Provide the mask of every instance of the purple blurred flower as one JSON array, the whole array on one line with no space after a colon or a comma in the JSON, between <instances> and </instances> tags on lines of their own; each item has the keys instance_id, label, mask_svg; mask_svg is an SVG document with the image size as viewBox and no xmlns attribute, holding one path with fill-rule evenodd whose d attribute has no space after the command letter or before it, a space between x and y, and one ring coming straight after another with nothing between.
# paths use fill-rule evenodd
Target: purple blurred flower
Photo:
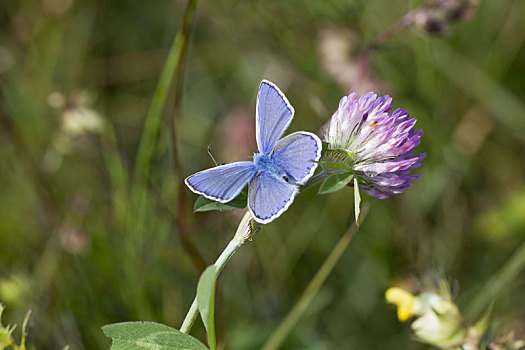
<instances>
[{"instance_id":1,"label":"purple blurred flower","mask_svg":"<svg viewBox=\"0 0 525 350\"><path fill-rule=\"evenodd\" d=\"M388 95L380 97L370 92L356 99L356 93L343 97L337 110L324 128L324 141L328 143L328 148L324 161L328 163L342 163L346 166L351 168L359 180L359 188L372 197L381 199L403 192L420 175L410 175L409 170L419 167L420 163L425 157L425 153L414 157L414 149L419 143L423 130L414 131L414 126L416 122L405 109L397 109L391 112L393 108L390 104L392 100Z\"/></svg>"}]
</instances>

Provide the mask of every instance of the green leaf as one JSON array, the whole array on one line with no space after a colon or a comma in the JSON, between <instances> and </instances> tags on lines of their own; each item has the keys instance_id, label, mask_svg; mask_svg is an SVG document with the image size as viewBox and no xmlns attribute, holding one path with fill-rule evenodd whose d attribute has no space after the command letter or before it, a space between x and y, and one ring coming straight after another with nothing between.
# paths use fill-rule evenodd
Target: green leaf
<instances>
[{"instance_id":1,"label":"green leaf","mask_svg":"<svg viewBox=\"0 0 525 350\"><path fill-rule=\"evenodd\" d=\"M224 210L228 210L240 208L245 208L247 201L247 196L243 191L238 196L229 202L225 203L221 203L201 196L196 200L194 207L194 212L203 212L217 210L221 211Z\"/></svg>"},{"instance_id":2,"label":"green leaf","mask_svg":"<svg viewBox=\"0 0 525 350\"><path fill-rule=\"evenodd\" d=\"M111 324L101 327L107 337L112 339L111 350L142 350L146 349L151 350L207 350L206 346L190 335L180 332L174 328L172 328L160 323L139 321L140 322L124 322Z\"/></svg>"},{"instance_id":3,"label":"green leaf","mask_svg":"<svg viewBox=\"0 0 525 350\"><path fill-rule=\"evenodd\" d=\"M344 173L340 173L329 176L321 185L319 190L319 194L326 194L330 193L335 192L345 187L352 179L354 175L349 172Z\"/></svg>"},{"instance_id":4,"label":"green leaf","mask_svg":"<svg viewBox=\"0 0 525 350\"><path fill-rule=\"evenodd\" d=\"M354 177L354 200L355 214L355 218L357 226L358 227L359 227L359 223L360 209L361 200L358 182L356 177L355 179Z\"/></svg>"},{"instance_id":5,"label":"green leaf","mask_svg":"<svg viewBox=\"0 0 525 350\"><path fill-rule=\"evenodd\" d=\"M126 322L106 325L101 328L107 337L112 339L111 350L207 350L207 347L196 339L187 334L182 333L175 329L165 325L157 323L140 321L141 322Z\"/></svg>"},{"instance_id":6,"label":"green leaf","mask_svg":"<svg viewBox=\"0 0 525 350\"><path fill-rule=\"evenodd\" d=\"M215 288L217 276L217 269L214 265L207 267L200 277L197 288L197 303L199 311L207 332L208 344L211 350L215 350L216 346L214 320L214 310Z\"/></svg>"}]
</instances>

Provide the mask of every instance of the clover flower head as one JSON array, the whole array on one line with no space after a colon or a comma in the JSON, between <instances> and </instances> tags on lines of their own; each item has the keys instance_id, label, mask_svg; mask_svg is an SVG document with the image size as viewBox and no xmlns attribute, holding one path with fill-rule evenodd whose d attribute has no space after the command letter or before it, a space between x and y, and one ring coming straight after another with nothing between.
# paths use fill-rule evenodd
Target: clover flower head
<instances>
[{"instance_id":1,"label":"clover flower head","mask_svg":"<svg viewBox=\"0 0 525 350\"><path fill-rule=\"evenodd\" d=\"M414 155L414 148L419 144L423 131L413 129L416 122L405 109L397 109L392 111L391 99L388 95L380 97L371 92L357 98L355 93L343 97L339 103L339 107L325 127L323 137L328 146L324 161L328 163L342 163L351 169L359 180L359 188L370 196L381 199L403 192L420 175L410 175L409 170L419 167L426 154Z\"/></svg>"}]
</instances>

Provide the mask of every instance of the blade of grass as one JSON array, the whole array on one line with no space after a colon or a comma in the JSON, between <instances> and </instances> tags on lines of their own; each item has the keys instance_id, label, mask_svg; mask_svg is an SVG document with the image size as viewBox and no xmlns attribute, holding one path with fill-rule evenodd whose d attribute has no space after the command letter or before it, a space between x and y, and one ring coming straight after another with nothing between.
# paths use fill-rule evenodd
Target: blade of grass
<instances>
[{"instance_id":1,"label":"blade of grass","mask_svg":"<svg viewBox=\"0 0 525 350\"><path fill-rule=\"evenodd\" d=\"M101 147L102 154L112 188L112 207L116 222L120 224L125 222L125 220L127 209L126 200L127 194L126 190L129 183L129 177L119 153L115 131L112 124L108 123L106 126L104 133L101 134L99 139Z\"/></svg>"},{"instance_id":2,"label":"blade of grass","mask_svg":"<svg viewBox=\"0 0 525 350\"><path fill-rule=\"evenodd\" d=\"M183 27L180 34L182 39L179 58L176 69L174 81L173 96L173 103L170 121L170 129L171 133L170 137L173 161L173 169L177 184L176 195L177 195L176 218L172 222L178 233L182 244L197 269L201 272L205 269L207 265L192 241L189 234L191 230L189 226L189 219L192 214L192 204L189 200L183 179L184 175L184 171L181 142L181 135L182 133L180 125L182 105L183 87L185 67L189 43L195 16L195 11L197 0L190 0L185 10Z\"/></svg>"},{"instance_id":3,"label":"blade of grass","mask_svg":"<svg viewBox=\"0 0 525 350\"><path fill-rule=\"evenodd\" d=\"M193 23L196 3L196 0L189 0L184 17L184 26L182 31L177 34L171 47L165 64L160 76L148 114L145 121L144 130L140 142L136 160L135 170L136 182L143 183L148 178L151 164L151 159L154 152L159 131L163 112L176 71L176 76L179 82L176 84L181 84L181 77L183 70L183 63L189 37L189 29L183 30L187 27L187 23Z\"/></svg>"},{"instance_id":4,"label":"blade of grass","mask_svg":"<svg viewBox=\"0 0 525 350\"><path fill-rule=\"evenodd\" d=\"M182 177L184 173L181 150L181 137L180 123L182 103L184 75L190 36L191 36L195 15L195 11L197 0L189 0L184 17L183 27L181 33L182 40L179 59L176 69L173 92L174 98L172 117L170 120L171 124L171 140L174 171L176 176Z\"/></svg>"},{"instance_id":5,"label":"blade of grass","mask_svg":"<svg viewBox=\"0 0 525 350\"><path fill-rule=\"evenodd\" d=\"M299 320L303 315L319 291L346 249L357 231L357 225L352 218L352 223L341 238L309 284L300 298L282 322L277 327L263 346L261 350L275 350L280 348ZM368 205L362 210L361 223L365 218L368 211Z\"/></svg>"},{"instance_id":6,"label":"blade of grass","mask_svg":"<svg viewBox=\"0 0 525 350\"><path fill-rule=\"evenodd\" d=\"M148 186L152 158L155 151L163 114L170 93L170 89L173 84L175 97L174 106L175 113L171 119L172 141L172 150L174 157L174 169L177 176L182 176L183 170L178 139L178 119L182 97L182 87L184 72L184 64L195 15L197 0L189 0L184 15L182 30L176 35L158 82L148 114L145 121L144 130L139 145L134 172L135 177L132 187L131 196L136 210L132 210L129 222L130 229L140 232L143 227L143 222L147 205L146 186ZM177 208L178 220L173 220L174 224L180 234L183 246L198 270L202 271L206 266L206 264L191 240L186 235L187 230L185 223L188 214ZM184 190L181 186L178 187L177 196L178 208L187 207L185 203ZM190 208L187 212L192 213Z\"/></svg>"},{"instance_id":7,"label":"blade of grass","mask_svg":"<svg viewBox=\"0 0 525 350\"><path fill-rule=\"evenodd\" d=\"M162 115L174 74L176 68L180 59L182 44L182 35L177 34L174 41L163 69L160 76L154 95L149 111L146 117L144 128L141 138L137 154L135 168L135 183L143 184L149 175L151 159L155 148L160 126Z\"/></svg>"},{"instance_id":8,"label":"blade of grass","mask_svg":"<svg viewBox=\"0 0 525 350\"><path fill-rule=\"evenodd\" d=\"M519 248L515 252L507 261L503 267L487 282L480 286L480 291L472 300L468 306L466 314L467 316L475 318L483 314L492 301L497 298L502 291L507 289L509 285L525 266L525 242L523 242Z\"/></svg>"}]
</instances>

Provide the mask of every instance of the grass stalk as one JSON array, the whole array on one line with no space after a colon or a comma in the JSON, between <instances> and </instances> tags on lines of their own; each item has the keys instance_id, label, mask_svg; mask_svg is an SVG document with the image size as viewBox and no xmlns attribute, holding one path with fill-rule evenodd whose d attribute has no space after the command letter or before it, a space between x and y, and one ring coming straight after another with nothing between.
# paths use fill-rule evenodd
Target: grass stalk
<instances>
[{"instance_id":1,"label":"grass stalk","mask_svg":"<svg viewBox=\"0 0 525 350\"><path fill-rule=\"evenodd\" d=\"M195 15L197 0L188 0L183 20L183 28L175 37L159 79L148 114L145 121L144 130L139 145L134 172L134 181L132 187L132 198L137 201L135 208L139 211L132 217L132 226L140 230L136 222L138 217L139 225L144 215L145 187L148 185L152 159L157 144L163 113L170 94L170 90L172 86L175 94L174 105L174 114L170 121L172 151L174 159L174 170L176 176L182 177L183 169L179 138L180 131L178 126L182 97L182 88L186 56ZM181 184L177 192L177 217L173 219L173 224L180 234L182 244L196 268L200 271L207 265L186 233L188 232L186 221L190 211L182 208L188 208L182 181L177 181Z\"/></svg>"},{"instance_id":2,"label":"grass stalk","mask_svg":"<svg viewBox=\"0 0 525 350\"><path fill-rule=\"evenodd\" d=\"M280 348L299 320L304 314L334 268L353 238L358 229L356 224L353 220L352 223L343 235L309 284L300 298L285 318L277 327L263 346L261 350L275 350ZM362 214L362 221L364 220L368 211L368 207L365 207Z\"/></svg>"},{"instance_id":3,"label":"grass stalk","mask_svg":"<svg viewBox=\"0 0 525 350\"><path fill-rule=\"evenodd\" d=\"M467 308L467 316L476 318L482 315L493 300L497 298L501 292L507 289L509 285L522 270L525 266L525 242L523 242L505 264L488 282L484 283L478 294L471 301Z\"/></svg>"},{"instance_id":4,"label":"grass stalk","mask_svg":"<svg viewBox=\"0 0 525 350\"><path fill-rule=\"evenodd\" d=\"M175 227L179 235L182 244L196 268L201 272L206 268L206 263L200 254L190 237L189 219L192 213L192 206L189 200L187 190L182 180L184 177L184 170L182 153L181 130L182 102L185 65L188 53L189 41L192 31L195 15L195 11L197 0L190 0L185 10L183 27L180 34L181 38L181 42L180 53L176 69L173 87L173 109L170 120L170 137L173 161L172 159L174 175L177 179L176 202L176 217L173 221L173 227Z\"/></svg>"},{"instance_id":5,"label":"grass stalk","mask_svg":"<svg viewBox=\"0 0 525 350\"><path fill-rule=\"evenodd\" d=\"M184 17L183 30L177 34L171 47L166 61L157 84L153 99L148 113L145 122L144 130L141 138L137 155L135 169L135 182L143 183L148 179L151 164L151 160L155 149L163 113L172 83L177 76L178 84L182 84L181 78L183 70L182 64L184 60L189 38L191 26L187 26L187 23L193 23L196 4L197 0L189 0Z\"/></svg>"}]
</instances>

